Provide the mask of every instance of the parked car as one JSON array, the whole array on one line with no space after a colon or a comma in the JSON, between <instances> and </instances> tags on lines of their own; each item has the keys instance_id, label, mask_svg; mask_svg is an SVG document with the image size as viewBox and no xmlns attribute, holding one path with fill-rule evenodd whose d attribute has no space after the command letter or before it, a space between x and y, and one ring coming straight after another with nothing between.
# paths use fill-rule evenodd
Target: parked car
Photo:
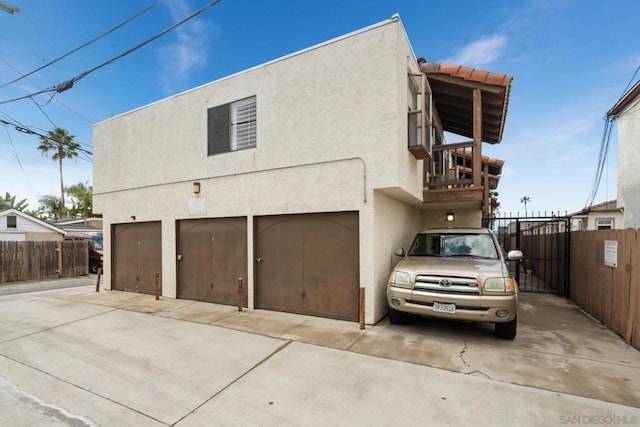
<instances>
[{"instance_id":1,"label":"parked car","mask_svg":"<svg viewBox=\"0 0 640 427\"><path fill-rule=\"evenodd\" d=\"M102 233L89 234L85 233L74 233L65 235L64 240L86 240L88 243L88 255L89 263L88 268L90 273L96 274L99 269L103 267L103 237Z\"/></svg>"},{"instance_id":2,"label":"parked car","mask_svg":"<svg viewBox=\"0 0 640 427\"><path fill-rule=\"evenodd\" d=\"M406 254L402 247L395 254L403 257L391 272L387 288L388 316L391 323L404 323L408 314L448 319L489 322L495 323L495 335L502 338L514 339L517 331L518 285L511 276L500 246L494 234L487 228L475 228L453 229L433 229L418 233ZM507 253L506 260L520 260L524 257L521 251L515 250Z\"/></svg>"}]
</instances>

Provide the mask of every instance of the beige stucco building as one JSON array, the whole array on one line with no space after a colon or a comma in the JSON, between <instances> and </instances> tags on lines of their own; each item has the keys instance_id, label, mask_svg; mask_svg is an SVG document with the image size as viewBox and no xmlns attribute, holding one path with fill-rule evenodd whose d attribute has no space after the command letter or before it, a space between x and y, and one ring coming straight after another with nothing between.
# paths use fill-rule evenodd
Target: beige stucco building
<instances>
[{"instance_id":1,"label":"beige stucco building","mask_svg":"<svg viewBox=\"0 0 640 427\"><path fill-rule=\"evenodd\" d=\"M483 210L490 206L489 185L483 180L488 168L481 156L481 141L500 142L511 78L490 73L457 75L436 68L423 69L416 58L399 17L388 20L95 124L93 132L94 158L94 212L103 214L105 254L104 281L105 287L153 294L156 272L161 284L161 296L236 305L238 285L242 285L244 307L277 310L356 321L363 312L366 323L374 323L387 313L385 290L389 272L396 261L393 249L409 245L415 233L422 228L452 225L444 221L447 213L455 213L455 225L480 226ZM459 85L465 112L458 119L471 123L458 133L474 138L470 143L446 145L442 136L450 117L438 112L438 102L445 106L447 84ZM472 147L474 170L456 177L461 183L448 182L460 167L451 154L462 147ZM482 116L482 98L485 94L501 100L497 114ZM422 116L417 125L409 110ZM439 200L425 201L427 192ZM364 305L359 302L361 287L364 291Z\"/></svg>"}]
</instances>

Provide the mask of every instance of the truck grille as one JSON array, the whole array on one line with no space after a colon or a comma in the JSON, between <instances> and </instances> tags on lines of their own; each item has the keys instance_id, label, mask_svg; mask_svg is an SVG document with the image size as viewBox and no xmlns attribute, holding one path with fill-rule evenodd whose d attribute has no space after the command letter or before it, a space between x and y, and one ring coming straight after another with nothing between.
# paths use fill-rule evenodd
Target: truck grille
<instances>
[{"instance_id":1,"label":"truck grille","mask_svg":"<svg viewBox=\"0 0 640 427\"><path fill-rule=\"evenodd\" d=\"M478 294L479 292L477 279L471 278L440 276L422 275L418 275L415 280L415 289L422 290L427 290L433 292L452 293L456 292L463 293L471 293Z\"/></svg>"}]
</instances>

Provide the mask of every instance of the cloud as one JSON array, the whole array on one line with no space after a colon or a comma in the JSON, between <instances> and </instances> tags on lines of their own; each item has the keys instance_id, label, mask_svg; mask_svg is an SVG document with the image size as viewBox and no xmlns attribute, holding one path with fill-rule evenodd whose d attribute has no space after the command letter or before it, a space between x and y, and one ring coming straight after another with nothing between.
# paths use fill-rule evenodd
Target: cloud
<instances>
[{"instance_id":1,"label":"cloud","mask_svg":"<svg viewBox=\"0 0 640 427\"><path fill-rule=\"evenodd\" d=\"M491 64L501 57L506 47L508 39L505 35L497 35L486 36L463 47L453 56L442 60L441 63L454 64L458 64L473 67L482 67Z\"/></svg>"},{"instance_id":2,"label":"cloud","mask_svg":"<svg viewBox=\"0 0 640 427\"><path fill-rule=\"evenodd\" d=\"M202 21L195 18L178 27L173 31L175 40L162 48L159 54L161 62L160 84L165 94L171 94L179 87L181 82L188 78L190 74L195 68L205 65L208 59L206 46L209 40L211 29L209 25ZM167 2L172 20L177 22L192 13L185 1L176 0Z\"/></svg>"}]
</instances>

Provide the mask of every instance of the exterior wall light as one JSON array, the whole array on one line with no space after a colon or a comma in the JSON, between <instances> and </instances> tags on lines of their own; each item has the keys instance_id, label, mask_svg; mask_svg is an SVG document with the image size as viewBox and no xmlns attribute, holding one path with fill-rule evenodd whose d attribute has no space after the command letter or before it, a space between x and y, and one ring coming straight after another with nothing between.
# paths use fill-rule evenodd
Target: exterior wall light
<instances>
[{"instance_id":1,"label":"exterior wall light","mask_svg":"<svg viewBox=\"0 0 640 427\"><path fill-rule=\"evenodd\" d=\"M446 219L445 217L446 222L453 222L455 220L455 216L453 212L447 212L446 215Z\"/></svg>"},{"instance_id":2,"label":"exterior wall light","mask_svg":"<svg viewBox=\"0 0 640 427\"><path fill-rule=\"evenodd\" d=\"M194 194L199 194L200 192L200 182L193 182L192 189Z\"/></svg>"}]
</instances>

